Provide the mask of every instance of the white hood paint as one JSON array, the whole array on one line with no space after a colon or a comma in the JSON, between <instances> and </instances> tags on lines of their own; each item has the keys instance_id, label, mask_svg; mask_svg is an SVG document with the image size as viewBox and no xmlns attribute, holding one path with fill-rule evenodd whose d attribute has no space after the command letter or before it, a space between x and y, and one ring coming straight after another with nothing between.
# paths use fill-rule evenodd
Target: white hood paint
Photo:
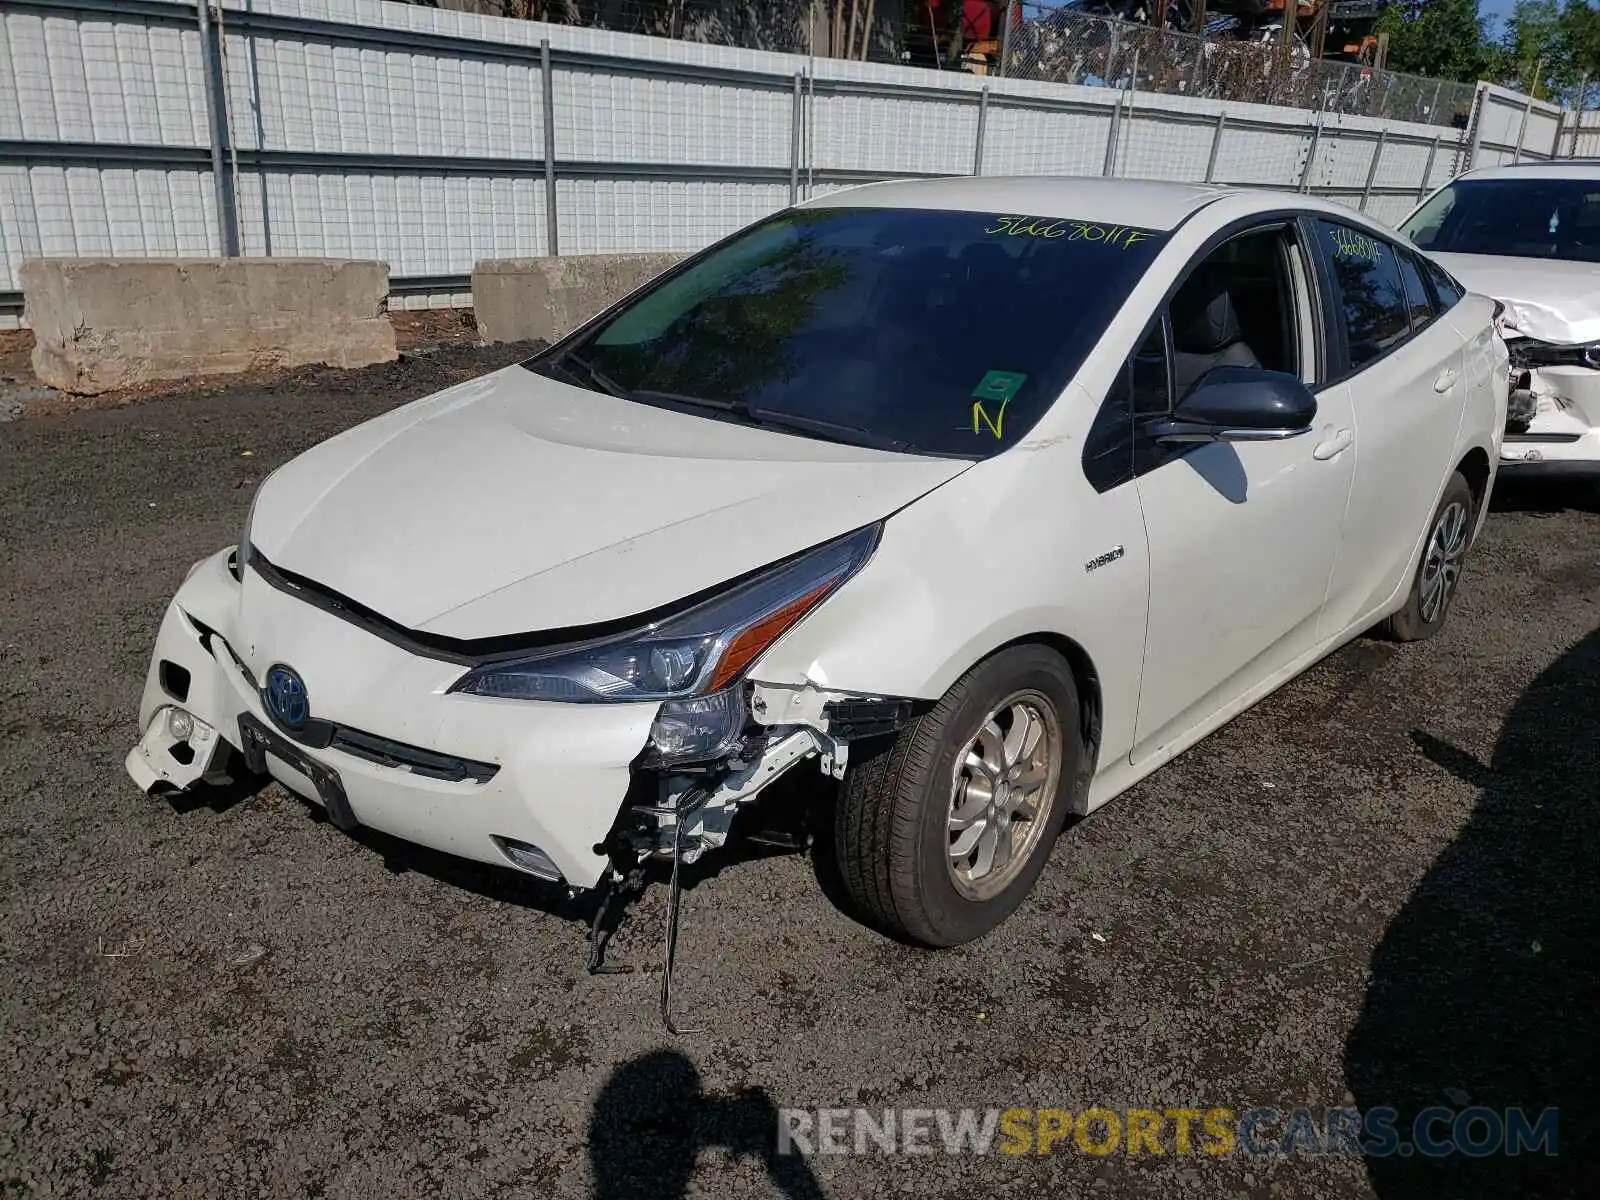
<instances>
[{"instance_id":1,"label":"white hood paint","mask_svg":"<svg viewBox=\"0 0 1600 1200\"><path fill-rule=\"evenodd\" d=\"M1585 344L1600 341L1600 264L1536 258L1440 253L1430 255L1473 292L1499 300L1507 306L1507 317L1521 335L1554 344Z\"/></svg>"},{"instance_id":2,"label":"white hood paint","mask_svg":"<svg viewBox=\"0 0 1600 1200\"><path fill-rule=\"evenodd\" d=\"M263 487L253 519L252 542L273 564L322 584L409 628L466 640L625 618L667 604L883 517L961 473L971 463L862 449L642 405L573 387L514 366L441 392L341 434L286 464Z\"/></svg>"}]
</instances>

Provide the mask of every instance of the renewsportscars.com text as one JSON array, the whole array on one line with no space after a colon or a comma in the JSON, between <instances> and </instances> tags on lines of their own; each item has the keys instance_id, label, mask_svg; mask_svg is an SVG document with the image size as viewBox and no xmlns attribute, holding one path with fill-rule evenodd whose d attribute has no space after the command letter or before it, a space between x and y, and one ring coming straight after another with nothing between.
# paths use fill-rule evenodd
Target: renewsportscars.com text
<instances>
[{"instance_id":1,"label":"renewsportscars.com text","mask_svg":"<svg viewBox=\"0 0 1600 1200\"><path fill-rule=\"evenodd\" d=\"M1329 1155L1425 1157L1558 1154L1558 1109L1546 1108L1533 1115L1521 1108L1495 1109L1479 1106L1462 1108L1427 1107L1406 1122L1395 1108L1181 1108L1110 1108L868 1109L862 1108L780 1109L776 1144L780 1154L819 1155L917 1154L976 1155L1045 1155L1067 1153L1094 1155Z\"/></svg>"}]
</instances>

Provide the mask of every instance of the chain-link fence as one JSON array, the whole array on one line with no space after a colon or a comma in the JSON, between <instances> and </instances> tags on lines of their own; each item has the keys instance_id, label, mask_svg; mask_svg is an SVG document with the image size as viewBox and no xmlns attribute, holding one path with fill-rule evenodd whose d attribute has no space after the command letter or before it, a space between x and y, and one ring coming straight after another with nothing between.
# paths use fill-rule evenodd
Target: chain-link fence
<instances>
[{"instance_id":1,"label":"chain-link fence","mask_svg":"<svg viewBox=\"0 0 1600 1200\"><path fill-rule=\"evenodd\" d=\"M832 35L833 11L840 10L846 24L850 13L838 5L816 7L811 0L409 0L413 3L481 14L669 38L730 47L804 53L812 46L814 26L824 45ZM860 25L859 40L866 40L865 4L857 3L856 20Z\"/></svg>"},{"instance_id":2,"label":"chain-link fence","mask_svg":"<svg viewBox=\"0 0 1600 1200\"><path fill-rule=\"evenodd\" d=\"M1286 48L1281 41L1281 18L1268 13L1249 22L1225 14L1206 21L1204 37L1183 31L1193 26L1190 0L1082 0L1052 8L1029 0L992 0L981 11L951 0L411 0L498 15L727 46L902 63L1011 77L1286 106L1464 128L1472 105L1473 85L1376 70L1366 63L1314 59L1308 43L1297 35Z\"/></svg>"},{"instance_id":3,"label":"chain-link fence","mask_svg":"<svg viewBox=\"0 0 1600 1200\"><path fill-rule=\"evenodd\" d=\"M1287 48L1280 42L1280 26L1269 26L1252 37L1227 33L1203 37L1160 26L1120 20L1064 9L1042 9L1028 4L999 40L999 52L990 60L969 56L966 68L1011 77L1277 105L1463 128L1472 109L1473 85L1373 69L1360 63L1314 60L1304 42L1296 37Z\"/></svg>"}]
</instances>

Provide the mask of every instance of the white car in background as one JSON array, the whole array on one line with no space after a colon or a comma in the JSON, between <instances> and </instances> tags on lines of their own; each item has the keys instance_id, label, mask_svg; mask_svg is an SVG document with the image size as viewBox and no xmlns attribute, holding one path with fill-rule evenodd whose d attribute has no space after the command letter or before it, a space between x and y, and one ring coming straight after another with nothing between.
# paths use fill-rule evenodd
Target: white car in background
<instances>
[{"instance_id":1,"label":"white car in background","mask_svg":"<svg viewBox=\"0 0 1600 1200\"><path fill-rule=\"evenodd\" d=\"M977 178L879 184L833 193L764 220L690 259L533 359L446 390L347 431L281 466L259 487L239 543L196 564L165 613L127 769L150 792L198 787L240 768L270 776L324 806L330 818L584 889L610 885L652 857L684 862L725 843L734 813L803 760L842 780L833 832L847 890L870 920L929 946L962 943L996 927L1029 892L1067 815L1096 809L1351 638L1379 624L1398 639L1424 639L1442 627L1493 484L1505 419L1507 364L1489 300L1461 294L1392 231L1309 196L1123 181Z\"/></svg>"},{"instance_id":2,"label":"white car in background","mask_svg":"<svg viewBox=\"0 0 1600 1200\"><path fill-rule=\"evenodd\" d=\"M1600 475L1600 161L1560 161L1478 169L1465 173L1429 197L1401 226L1402 231L1465 287L1498 300L1505 307L1499 321L1510 353L1512 380L1501 468L1519 473Z\"/></svg>"}]
</instances>

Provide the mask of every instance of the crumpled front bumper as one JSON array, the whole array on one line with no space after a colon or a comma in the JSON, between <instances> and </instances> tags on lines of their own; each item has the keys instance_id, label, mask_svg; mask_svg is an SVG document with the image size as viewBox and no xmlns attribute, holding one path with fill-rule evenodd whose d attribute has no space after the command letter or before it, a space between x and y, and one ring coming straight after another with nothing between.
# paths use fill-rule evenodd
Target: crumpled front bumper
<instances>
[{"instance_id":1,"label":"crumpled front bumper","mask_svg":"<svg viewBox=\"0 0 1600 1200\"><path fill-rule=\"evenodd\" d=\"M1512 420L1502 444L1500 468L1504 475L1600 472L1600 372L1583 366L1543 366L1526 371L1526 385L1512 392Z\"/></svg>"},{"instance_id":2,"label":"crumpled front bumper","mask_svg":"<svg viewBox=\"0 0 1600 1200\"><path fill-rule=\"evenodd\" d=\"M354 822L430 848L492 864L544 873L507 852L506 845L537 848L568 885L591 888L601 879L609 860L597 847L612 829L631 781L630 765L647 742L656 704L572 705L510 701L448 693L464 666L415 655L346 621L271 588L252 572L236 581L225 550L195 566L164 615L140 705L141 740L126 758L128 773L145 792L186 789L220 774L233 751L245 750L279 782L339 814L326 785L332 776ZM325 747L303 745L266 713L259 684L274 663L290 663L304 679L313 715L340 730ZM176 706L192 716L196 730L186 741L175 736L168 715ZM253 726L268 735L249 746L243 732Z\"/></svg>"}]
</instances>

